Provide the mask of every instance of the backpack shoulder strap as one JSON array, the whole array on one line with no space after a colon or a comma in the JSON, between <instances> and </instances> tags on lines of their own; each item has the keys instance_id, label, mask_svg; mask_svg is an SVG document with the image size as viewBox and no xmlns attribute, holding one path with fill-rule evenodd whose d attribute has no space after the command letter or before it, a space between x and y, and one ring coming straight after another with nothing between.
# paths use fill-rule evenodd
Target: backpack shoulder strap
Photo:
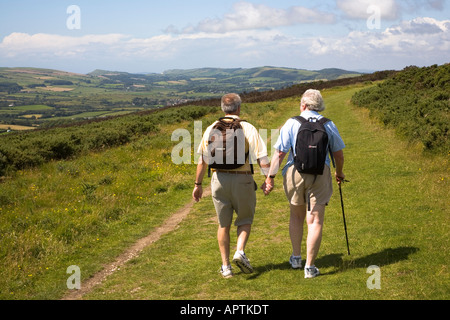
<instances>
[{"instance_id":1,"label":"backpack shoulder strap","mask_svg":"<svg viewBox=\"0 0 450 320\"><path fill-rule=\"evenodd\" d=\"M301 123L305 123L309 121L304 118L300 116L296 116L292 118L292 119L296 120Z\"/></svg>"},{"instance_id":2,"label":"backpack shoulder strap","mask_svg":"<svg viewBox=\"0 0 450 320\"><path fill-rule=\"evenodd\" d=\"M300 116L296 116L291 119L294 119L300 122L301 123L305 123L309 121L309 120L306 119ZM329 119L324 117L322 118L318 121L318 122L324 125L325 124L330 121L332 120Z\"/></svg>"},{"instance_id":3,"label":"backpack shoulder strap","mask_svg":"<svg viewBox=\"0 0 450 320\"><path fill-rule=\"evenodd\" d=\"M224 116L226 117L222 117L217 120L222 121L226 119L235 121L239 119L236 119L232 117L228 117Z\"/></svg>"},{"instance_id":4,"label":"backpack shoulder strap","mask_svg":"<svg viewBox=\"0 0 450 320\"><path fill-rule=\"evenodd\" d=\"M324 125L328 122L332 121L331 120L327 118L324 117L320 119L319 122L320 123Z\"/></svg>"},{"instance_id":5,"label":"backpack shoulder strap","mask_svg":"<svg viewBox=\"0 0 450 320\"><path fill-rule=\"evenodd\" d=\"M230 117L224 116L226 117L222 117L217 120L221 121L225 119L227 119L235 121L243 122L247 122L248 121L238 118Z\"/></svg>"},{"instance_id":6,"label":"backpack shoulder strap","mask_svg":"<svg viewBox=\"0 0 450 320\"><path fill-rule=\"evenodd\" d=\"M334 168L335 166L336 168L335 161L333 154L331 150L331 147L330 142L328 146L329 150L328 149L329 153L329 154ZM324 117L320 119L319 122L320 123L323 125L324 125L332 120L329 119Z\"/></svg>"},{"instance_id":7,"label":"backpack shoulder strap","mask_svg":"<svg viewBox=\"0 0 450 320\"><path fill-rule=\"evenodd\" d=\"M237 122L235 123L247 122L246 120L234 118L235 117L228 117L224 116L226 117L222 117L218 119L218 121L224 123L224 122L227 123L233 123ZM223 121L225 120L233 120L231 121Z\"/></svg>"}]
</instances>

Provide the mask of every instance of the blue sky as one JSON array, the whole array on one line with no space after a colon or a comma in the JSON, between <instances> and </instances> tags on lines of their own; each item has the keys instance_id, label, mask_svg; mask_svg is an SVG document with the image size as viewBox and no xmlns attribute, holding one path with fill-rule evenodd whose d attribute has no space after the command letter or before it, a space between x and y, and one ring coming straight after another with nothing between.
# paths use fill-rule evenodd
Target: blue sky
<instances>
[{"instance_id":1,"label":"blue sky","mask_svg":"<svg viewBox=\"0 0 450 320\"><path fill-rule=\"evenodd\" d=\"M224 0L220 1L202 0L185 1L173 0L158 1L130 0L124 1L86 0L1 0L0 5L0 67L41 67L83 73L99 69L133 72L161 72L165 70L179 68L183 69L207 67L248 67L267 66L289 67L313 70L334 67L350 70L370 70L401 69L410 65L425 66L450 62L450 6L447 0L336 0L314 1L268 0ZM80 11L67 10L71 5L75 5Z\"/></svg>"}]
</instances>

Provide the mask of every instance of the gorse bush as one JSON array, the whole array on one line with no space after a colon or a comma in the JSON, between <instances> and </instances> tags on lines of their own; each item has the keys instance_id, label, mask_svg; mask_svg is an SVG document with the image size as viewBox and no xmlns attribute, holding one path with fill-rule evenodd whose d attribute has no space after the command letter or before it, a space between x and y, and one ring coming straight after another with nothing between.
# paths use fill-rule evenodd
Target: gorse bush
<instances>
[{"instance_id":1,"label":"gorse bush","mask_svg":"<svg viewBox=\"0 0 450 320\"><path fill-rule=\"evenodd\" d=\"M217 111L217 108L209 107L184 107L152 112L146 112L99 121L90 121L76 125L29 132L22 132L6 135L0 137L0 176L19 170L40 165L51 160L61 160L74 157L90 151L95 151L126 144L144 135L159 132L158 126L176 123L185 120L197 119L209 113Z\"/></svg>"},{"instance_id":2,"label":"gorse bush","mask_svg":"<svg viewBox=\"0 0 450 320\"><path fill-rule=\"evenodd\" d=\"M448 139L450 122L449 112L450 98L450 63L440 66L434 65L430 67L420 68L414 66L406 68L381 84L371 88L363 90L353 96L352 102L359 106L368 108L371 114L387 126L395 128L398 134L413 142L421 142L425 150L436 153L447 154L450 149L450 144Z\"/></svg>"}]
</instances>

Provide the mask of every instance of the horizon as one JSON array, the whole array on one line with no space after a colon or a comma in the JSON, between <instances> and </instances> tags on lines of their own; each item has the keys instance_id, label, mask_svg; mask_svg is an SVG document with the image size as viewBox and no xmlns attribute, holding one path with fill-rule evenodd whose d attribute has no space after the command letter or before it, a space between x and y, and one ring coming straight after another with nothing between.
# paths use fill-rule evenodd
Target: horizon
<instances>
[{"instance_id":1,"label":"horizon","mask_svg":"<svg viewBox=\"0 0 450 320\"><path fill-rule=\"evenodd\" d=\"M413 0L409 1L391 0L328 0L313 4L309 1L276 0L232 0L215 3L204 0L181 1L169 0L161 3L141 0L107 2L103 0L52 1L8 0L0 2L0 67L22 67L43 68L85 74L97 69L131 73L161 73L168 70L180 69L184 70L206 68L239 68L248 69L263 66L309 70L318 70L333 68L359 72L372 72L386 70L401 70L410 65L421 67L450 62L450 8L447 0Z\"/></svg>"},{"instance_id":2,"label":"horizon","mask_svg":"<svg viewBox=\"0 0 450 320\"><path fill-rule=\"evenodd\" d=\"M300 70L318 72L325 70L332 69L341 70L347 72L352 72L364 74L369 74L374 73L380 71L390 71L388 70L346 70L332 67L312 70L306 69L288 67L274 66L257 66L244 68L238 67L229 67L225 68L215 67L204 67L185 69L178 69L180 68L163 70L162 72L149 72L143 71L135 72L131 72L124 70L115 70L95 69L90 71L86 73L81 73L60 69L44 68L29 66L20 66L6 67L0 66L0 69L4 68L11 69L30 69L45 70L65 72L76 74L84 75L88 75L97 71L109 72L116 73L141 74L145 75L150 74L163 74L170 71L186 71L208 69L215 69L222 70L235 69L246 70L267 68ZM394 71L400 71L399 69Z\"/></svg>"}]
</instances>

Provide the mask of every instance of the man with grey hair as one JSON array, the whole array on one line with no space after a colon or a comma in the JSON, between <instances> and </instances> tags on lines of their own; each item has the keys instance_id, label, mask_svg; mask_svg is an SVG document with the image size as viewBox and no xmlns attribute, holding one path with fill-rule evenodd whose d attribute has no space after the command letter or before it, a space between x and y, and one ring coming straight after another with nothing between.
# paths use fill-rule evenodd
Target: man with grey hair
<instances>
[{"instance_id":1,"label":"man with grey hair","mask_svg":"<svg viewBox=\"0 0 450 320\"><path fill-rule=\"evenodd\" d=\"M287 162L282 171L283 177L284 190L290 205L290 221L289 230L293 251L289 261L293 269L302 268L301 259L301 244L303 236L303 225L306 218L308 228L307 243L307 256L304 270L306 278L312 278L319 275L319 269L314 265L321 243L325 209L331 197L333 190L330 169L330 159L326 157L323 173L318 175L301 173L295 168L294 163L297 135L302 124L293 118L288 120L281 129L279 138L274 146L276 150L271 162L271 166L265 184L265 194L268 195L274 187L274 177L286 155L290 151ZM328 152L333 154L336 166L335 177L338 184L344 181L345 177L343 172L344 158L343 150L345 145L334 123L330 121L325 123L325 129L328 136ZM326 109L320 91L311 89L303 94L300 107L301 114L300 116L310 121L318 121L324 117L318 113ZM310 211L306 206L310 200Z\"/></svg>"},{"instance_id":2,"label":"man with grey hair","mask_svg":"<svg viewBox=\"0 0 450 320\"><path fill-rule=\"evenodd\" d=\"M217 236L222 261L221 274L225 279L233 276L232 270L229 258L230 252L230 231L234 210L237 215L234 223L237 227L237 249L232 261L245 273L252 273L253 269L244 251L249 237L254 217L256 205L256 186L253 176L253 169L251 160L256 159L262 170L267 172L270 166L265 143L259 133L253 125L239 118L241 111L241 98L236 94L232 93L222 97L221 105L226 117L220 119L207 128L200 143L197 153L200 154L192 198L197 202L201 199L203 193L202 184L203 178L210 164L217 160L210 147L216 141L212 137L223 137L217 127L237 124L237 131L243 134L243 140L235 140L238 146L233 146L238 149L245 150L245 154L235 168L229 169L222 164L216 166L212 165L211 188L214 205L217 213L219 226ZM264 183L261 188L265 189ZM222 150L227 148L222 146Z\"/></svg>"}]
</instances>

